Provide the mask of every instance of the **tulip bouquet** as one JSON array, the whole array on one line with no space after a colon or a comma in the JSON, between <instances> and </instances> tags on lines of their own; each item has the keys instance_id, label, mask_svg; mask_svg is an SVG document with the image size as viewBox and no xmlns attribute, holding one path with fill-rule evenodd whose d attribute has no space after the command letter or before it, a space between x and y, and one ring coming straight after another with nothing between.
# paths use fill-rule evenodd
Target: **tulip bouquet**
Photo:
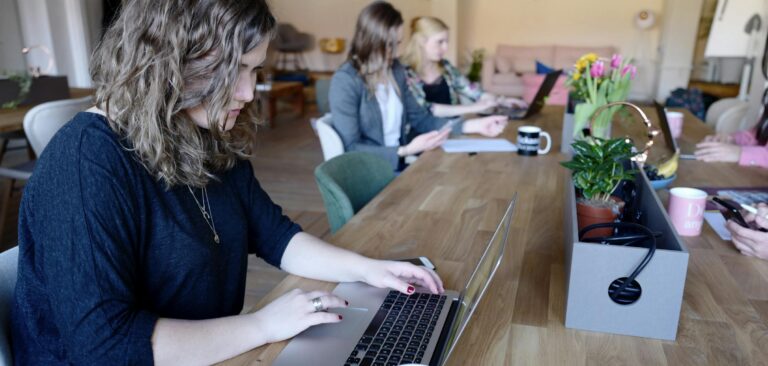
<instances>
[{"instance_id":1,"label":"tulip bouquet","mask_svg":"<svg viewBox=\"0 0 768 366\"><path fill-rule=\"evenodd\" d=\"M587 126L592 115L596 109L605 104L613 102L626 100L631 84L637 72L636 66L628 59L624 59L620 54L614 54L610 60L599 58L595 53L590 53L583 56L578 60L568 78L567 85L572 88L576 98L584 101L577 104L574 113L574 137L583 138L582 130L586 127L590 127L590 135L606 139L610 137L610 124L615 113L620 107L611 107L595 118L591 126Z\"/></svg>"}]
</instances>

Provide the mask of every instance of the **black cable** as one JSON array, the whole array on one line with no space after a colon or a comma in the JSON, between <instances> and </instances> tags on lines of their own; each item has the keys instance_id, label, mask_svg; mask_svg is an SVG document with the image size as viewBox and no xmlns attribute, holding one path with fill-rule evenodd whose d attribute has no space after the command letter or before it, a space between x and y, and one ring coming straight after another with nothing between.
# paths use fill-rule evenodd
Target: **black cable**
<instances>
[{"instance_id":1,"label":"black cable","mask_svg":"<svg viewBox=\"0 0 768 366\"><path fill-rule=\"evenodd\" d=\"M618 245L627 246L644 241L649 241L649 250L643 259L640 263L625 280L622 280L618 290L611 292L609 289L609 295L614 302L621 304L629 304L635 301L626 299L623 295L651 260L657 247L656 237L661 236L661 233L654 232L645 226L635 223L617 222L588 225L581 229L578 234L580 241L589 242L602 243L608 245ZM602 228L608 228L608 227L616 229L635 230L642 232L642 234L616 235L607 237L583 238L585 234L592 230Z\"/></svg>"}]
</instances>

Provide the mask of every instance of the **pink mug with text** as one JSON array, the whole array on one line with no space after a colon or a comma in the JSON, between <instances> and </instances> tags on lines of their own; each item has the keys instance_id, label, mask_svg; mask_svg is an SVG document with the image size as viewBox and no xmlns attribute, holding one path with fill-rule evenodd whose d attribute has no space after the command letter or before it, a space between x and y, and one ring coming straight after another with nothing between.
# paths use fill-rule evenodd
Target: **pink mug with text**
<instances>
[{"instance_id":1,"label":"pink mug with text","mask_svg":"<svg viewBox=\"0 0 768 366\"><path fill-rule=\"evenodd\" d=\"M666 116L669 126L672 137L676 139L680 137L682 133L684 115L680 112L666 112Z\"/></svg>"},{"instance_id":2,"label":"pink mug with text","mask_svg":"<svg viewBox=\"0 0 768 366\"><path fill-rule=\"evenodd\" d=\"M680 187L670 189L669 205L668 212L673 225L680 236L696 236L700 235L703 223L703 218L707 196L706 192L699 189Z\"/></svg>"}]
</instances>

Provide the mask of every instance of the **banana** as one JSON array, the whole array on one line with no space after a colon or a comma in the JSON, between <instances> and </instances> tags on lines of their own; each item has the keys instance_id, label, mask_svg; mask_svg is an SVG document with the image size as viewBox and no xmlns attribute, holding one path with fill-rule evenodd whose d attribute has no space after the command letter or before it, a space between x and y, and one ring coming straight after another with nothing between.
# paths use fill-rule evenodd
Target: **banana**
<instances>
[{"instance_id":1,"label":"banana","mask_svg":"<svg viewBox=\"0 0 768 366\"><path fill-rule=\"evenodd\" d=\"M672 177L676 172L678 168L679 152L675 152L675 153L671 158L664 162L658 165L657 170L658 174L667 178Z\"/></svg>"}]
</instances>

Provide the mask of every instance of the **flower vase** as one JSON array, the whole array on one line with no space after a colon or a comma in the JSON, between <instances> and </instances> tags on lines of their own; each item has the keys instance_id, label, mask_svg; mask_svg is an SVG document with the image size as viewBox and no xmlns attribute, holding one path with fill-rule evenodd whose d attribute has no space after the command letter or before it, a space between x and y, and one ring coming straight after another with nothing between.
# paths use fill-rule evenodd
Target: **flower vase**
<instances>
[{"instance_id":1,"label":"flower vase","mask_svg":"<svg viewBox=\"0 0 768 366\"><path fill-rule=\"evenodd\" d=\"M598 116L593 116L594 112L600 107L607 103L578 103L574 109L574 138L585 138L584 129L588 127L590 136L606 139L611 139L611 124L614 114L619 110L619 106L612 107L602 111Z\"/></svg>"}]
</instances>

